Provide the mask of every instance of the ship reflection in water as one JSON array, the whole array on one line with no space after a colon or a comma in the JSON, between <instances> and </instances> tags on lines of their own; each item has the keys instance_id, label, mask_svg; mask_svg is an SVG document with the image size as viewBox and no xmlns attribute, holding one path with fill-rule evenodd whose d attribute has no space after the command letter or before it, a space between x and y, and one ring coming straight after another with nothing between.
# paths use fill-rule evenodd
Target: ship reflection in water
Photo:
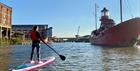
<instances>
[{"instance_id":1,"label":"ship reflection in water","mask_svg":"<svg viewBox=\"0 0 140 71\"><path fill-rule=\"evenodd\" d=\"M135 71L140 70L140 49L135 47L104 47L91 45L90 43L70 43L66 42L68 43L54 43L49 45L51 46L61 54L66 56L66 60L64 61L63 61L51 50L44 45L42 43L41 48L41 54L43 58L49 56L55 56L56 58L56 60L54 64L47 66L39 70L40 71ZM11 46L13 47L12 52L12 62L10 65L12 66L16 66L22 63L26 60L29 59L31 49L30 47L32 46L28 45L20 45L18 46Z\"/></svg>"}]
</instances>

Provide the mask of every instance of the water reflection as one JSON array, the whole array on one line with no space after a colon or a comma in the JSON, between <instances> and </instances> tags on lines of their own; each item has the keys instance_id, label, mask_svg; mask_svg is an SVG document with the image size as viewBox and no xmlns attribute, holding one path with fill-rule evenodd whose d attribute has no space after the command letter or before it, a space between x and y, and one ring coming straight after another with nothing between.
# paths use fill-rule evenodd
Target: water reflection
<instances>
[{"instance_id":1,"label":"water reflection","mask_svg":"<svg viewBox=\"0 0 140 71\"><path fill-rule=\"evenodd\" d=\"M102 53L103 53L102 56L102 61L104 65L104 71L110 71L114 70L119 71L117 70L121 71L120 70L126 71L127 70L133 70L131 71L136 70L140 70L139 67L135 67L135 66L139 66L140 65L139 61L140 62L139 58L140 60L139 54L140 54L139 50L140 51L138 48L129 47L125 47L121 48L123 47L119 48L120 47L116 48L103 48ZM137 61L139 62L136 62Z\"/></svg>"},{"instance_id":2,"label":"water reflection","mask_svg":"<svg viewBox=\"0 0 140 71\"><path fill-rule=\"evenodd\" d=\"M10 63L10 55L11 51L10 53L11 48L8 46L0 46L0 71L8 71L8 67Z\"/></svg>"},{"instance_id":3,"label":"water reflection","mask_svg":"<svg viewBox=\"0 0 140 71\"><path fill-rule=\"evenodd\" d=\"M105 47L90 45L90 43L56 43L52 44L48 44L51 46L61 54L65 55L67 60L63 61L50 49L44 45L41 45L41 54L42 58L44 58L50 56L55 56L56 58L56 59L55 63L52 64L37 71L126 71L130 70L134 71L136 70L140 70L140 49L132 47ZM29 59L31 50L31 46L29 45L20 45L18 46L13 46L12 53L12 61L11 65L14 66L16 66Z\"/></svg>"}]
</instances>

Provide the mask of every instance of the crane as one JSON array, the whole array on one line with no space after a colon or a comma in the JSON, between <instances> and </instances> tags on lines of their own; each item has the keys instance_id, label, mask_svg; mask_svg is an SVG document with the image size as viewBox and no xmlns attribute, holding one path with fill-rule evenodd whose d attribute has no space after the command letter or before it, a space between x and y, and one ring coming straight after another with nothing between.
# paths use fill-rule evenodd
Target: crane
<instances>
[{"instance_id":1,"label":"crane","mask_svg":"<svg viewBox=\"0 0 140 71\"><path fill-rule=\"evenodd\" d=\"M77 34L75 35L77 39L79 38L79 34L80 26L78 26Z\"/></svg>"}]
</instances>

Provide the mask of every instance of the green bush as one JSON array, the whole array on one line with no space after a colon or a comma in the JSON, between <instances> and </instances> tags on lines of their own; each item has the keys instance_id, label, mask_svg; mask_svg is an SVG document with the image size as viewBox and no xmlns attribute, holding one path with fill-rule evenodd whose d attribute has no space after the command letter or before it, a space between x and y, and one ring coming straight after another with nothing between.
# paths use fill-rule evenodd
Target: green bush
<instances>
[{"instance_id":1,"label":"green bush","mask_svg":"<svg viewBox=\"0 0 140 71\"><path fill-rule=\"evenodd\" d=\"M11 42L7 39L0 39L0 46L5 45L9 45L10 43Z\"/></svg>"},{"instance_id":2,"label":"green bush","mask_svg":"<svg viewBox=\"0 0 140 71\"><path fill-rule=\"evenodd\" d=\"M22 44L22 39L20 38L14 38L10 40L10 44Z\"/></svg>"}]
</instances>

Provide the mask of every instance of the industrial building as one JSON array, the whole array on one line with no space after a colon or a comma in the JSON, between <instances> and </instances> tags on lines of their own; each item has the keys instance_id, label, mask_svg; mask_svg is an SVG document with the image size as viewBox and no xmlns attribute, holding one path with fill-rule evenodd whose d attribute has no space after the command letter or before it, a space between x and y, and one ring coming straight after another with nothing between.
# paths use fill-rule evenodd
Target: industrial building
<instances>
[{"instance_id":1,"label":"industrial building","mask_svg":"<svg viewBox=\"0 0 140 71\"><path fill-rule=\"evenodd\" d=\"M12 25L12 35L13 37L15 33L19 33L19 34L23 35L23 39L28 40L30 39L30 32L32 31L32 27L35 25ZM48 25L37 25L39 28L39 33L40 33L42 38L46 39L47 42L51 37L52 39L52 27L48 27Z\"/></svg>"},{"instance_id":2,"label":"industrial building","mask_svg":"<svg viewBox=\"0 0 140 71\"><path fill-rule=\"evenodd\" d=\"M4 38L9 39L10 39L10 38L11 33L10 35L11 31L12 15L12 8L2 3L0 3L0 38L6 39Z\"/></svg>"}]
</instances>

